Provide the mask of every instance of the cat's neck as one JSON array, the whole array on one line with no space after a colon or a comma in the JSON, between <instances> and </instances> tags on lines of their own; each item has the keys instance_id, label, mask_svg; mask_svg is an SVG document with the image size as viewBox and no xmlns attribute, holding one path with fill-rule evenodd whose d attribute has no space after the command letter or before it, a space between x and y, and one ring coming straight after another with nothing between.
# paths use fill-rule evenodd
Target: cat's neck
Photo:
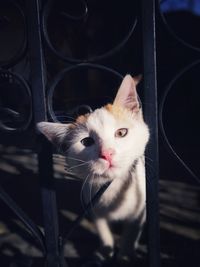
<instances>
[{"instance_id":1,"label":"cat's neck","mask_svg":"<svg viewBox=\"0 0 200 267\"><path fill-rule=\"evenodd\" d=\"M99 202L98 208L100 213L104 212L104 208L109 207L110 212L111 210L113 211L119 208L121 204L124 200L126 196L128 190L134 182L136 175L136 170L138 162L139 161L135 161L130 170L123 175L125 176L115 178L111 183L104 194L101 198ZM100 208L104 207L102 210Z\"/></svg>"},{"instance_id":2,"label":"cat's neck","mask_svg":"<svg viewBox=\"0 0 200 267\"><path fill-rule=\"evenodd\" d=\"M93 179L89 179L88 181L92 181L92 184L95 186L99 187L101 185L105 184L105 182L110 181L115 184L119 186L119 187L123 186L123 184L133 176L136 171L136 169L138 162L139 158L135 160L130 168L126 170L120 170L117 176L113 177L103 176L105 175L99 176L93 176Z\"/></svg>"}]
</instances>

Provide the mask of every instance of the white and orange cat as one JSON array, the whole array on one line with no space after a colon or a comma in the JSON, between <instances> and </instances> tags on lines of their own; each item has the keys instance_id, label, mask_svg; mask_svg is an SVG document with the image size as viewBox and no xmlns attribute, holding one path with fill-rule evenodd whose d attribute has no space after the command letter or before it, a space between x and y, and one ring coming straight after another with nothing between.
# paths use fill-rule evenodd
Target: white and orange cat
<instances>
[{"instance_id":1,"label":"white and orange cat","mask_svg":"<svg viewBox=\"0 0 200 267\"><path fill-rule=\"evenodd\" d=\"M110 222L115 221L124 221L124 231L122 235L118 258L125 258L133 254L133 248L136 246L142 230L146 215L145 204L146 199L145 184L145 177L144 154L145 148L149 139L149 130L143 119L142 111L137 96L136 87L139 81L138 77L133 77L126 75L121 84L113 103L97 109L93 112L83 116L79 116L75 123L63 124L59 123L41 122L38 125L38 129L53 143L59 147L64 146L67 148L65 153L67 163L72 167L75 174L85 179L83 191L84 198L86 203L91 199L91 195L99 189L101 185L107 181L113 181L100 199L94 211L94 221L101 240L102 248L98 256L103 258L112 256L114 249L114 239L110 227Z\"/></svg>"}]
</instances>

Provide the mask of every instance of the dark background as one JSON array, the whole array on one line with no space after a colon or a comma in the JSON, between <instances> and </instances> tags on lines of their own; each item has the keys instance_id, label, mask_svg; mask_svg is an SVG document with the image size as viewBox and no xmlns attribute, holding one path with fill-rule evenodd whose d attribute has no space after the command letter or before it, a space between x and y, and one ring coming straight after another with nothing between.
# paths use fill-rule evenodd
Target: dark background
<instances>
[{"instance_id":1,"label":"dark background","mask_svg":"<svg viewBox=\"0 0 200 267\"><path fill-rule=\"evenodd\" d=\"M199 182L194 178L200 176L199 157L200 139L199 110L200 88L200 52L200 13L198 1L173 1L167 0L161 2L161 9L157 6L156 11L158 104L160 108L165 90L169 90L163 107L161 120L170 143L176 152L195 175L192 176L169 150L161 131L159 131L160 184L161 256L163 266L199 266L200 262L198 255L200 243ZM88 66L79 67L60 75L64 69L81 62L90 62L103 65L115 70L122 75L129 73L136 75L143 72L142 37L142 26L140 1L107 1L87 0L88 14L84 16L84 6L78 1L56 1L52 7L46 8L43 37L46 91L49 120L53 120L53 115L62 122L67 121L77 113L76 107L80 105L88 105L93 109L112 100L121 80L115 73ZM37 137L31 111L31 101L26 86L31 86L30 77L30 57L27 40L27 18L26 5L23 0L17 1L1 1L0 6L0 62L2 69L0 73L0 169L1 183L6 190L37 224L43 226L39 184L37 172ZM22 225L3 203L0 203L0 266L35 266L41 263L41 253L36 243L24 233ZM82 209L79 197L81 188L80 182L64 177L64 160L54 154L55 176L61 233L65 231L75 217ZM87 258L98 245L98 239L91 221L85 220L75 233L66 248L66 254L72 265ZM145 236L138 252L138 263L145 265L146 253ZM5 107L17 111L18 117L5 111ZM138 91L142 101L143 97L141 82ZM19 75L20 79L7 73L8 70ZM147 164L151 166L151 159L146 159ZM42 1L42 11L47 1ZM28 83L22 84L21 78ZM46 35L49 39L49 43L45 39ZM48 98L52 91L52 99Z\"/></svg>"}]
</instances>

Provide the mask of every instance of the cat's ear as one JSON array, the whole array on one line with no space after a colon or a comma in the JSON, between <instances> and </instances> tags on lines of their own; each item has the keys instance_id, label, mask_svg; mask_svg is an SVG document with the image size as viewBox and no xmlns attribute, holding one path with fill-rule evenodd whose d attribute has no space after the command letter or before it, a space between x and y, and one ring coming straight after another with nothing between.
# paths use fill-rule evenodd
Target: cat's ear
<instances>
[{"instance_id":1,"label":"cat's ear","mask_svg":"<svg viewBox=\"0 0 200 267\"><path fill-rule=\"evenodd\" d=\"M66 136L69 129L69 125L64 124L60 123L44 122L41 122L37 123L37 129L51 142L55 145L57 146L61 146L60 145Z\"/></svg>"},{"instance_id":2,"label":"cat's ear","mask_svg":"<svg viewBox=\"0 0 200 267\"><path fill-rule=\"evenodd\" d=\"M142 77L141 75L135 76L137 77L133 77L130 75L126 75L123 80L118 90L117 94L113 103L115 105L119 105L132 111L133 112L138 112L140 108L140 104L138 100L136 88L137 85L140 81Z\"/></svg>"}]
</instances>

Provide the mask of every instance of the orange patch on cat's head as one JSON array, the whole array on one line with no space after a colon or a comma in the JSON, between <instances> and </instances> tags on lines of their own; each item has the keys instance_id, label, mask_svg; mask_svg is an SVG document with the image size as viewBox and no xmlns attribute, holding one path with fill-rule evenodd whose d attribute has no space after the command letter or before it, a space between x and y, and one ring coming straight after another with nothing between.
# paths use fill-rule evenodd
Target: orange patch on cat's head
<instances>
[{"instance_id":1,"label":"orange patch on cat's head","mask_svg":"<svg viewBox=\"0 0 200 267\"><path fill-rule=\"evenodd\" d=\"M132 119L133 117L130 111L118 105L108 104L105 106L105 109L111 113L117 120L130 122L130 118L132 122Z\"/></svg>"},{"instance_id":2,"label":"orange patch on cat's head","mask_svg":"<svg viewBox=\"0 0 200 267\"><path fill-rule=\"evenodd\" d=\"M76 120L76 122L82 124L86 122L87 121L90 114L88 112L87 114L78 116Z\"/></svg>"},{"instance_id":3,"label":"orange patch on cat's head","mask_svg":"<svg viewBox=\"0 0 200 267\"><path fill-rule=\"evenodd\" d=\"M75 123L73 123L69 124L69 128L71 129L75 129L78 125L83 124L86 122L90 114L88 112L87 114L78 116L75 121Z\"/></svg>"}]
</instances>

